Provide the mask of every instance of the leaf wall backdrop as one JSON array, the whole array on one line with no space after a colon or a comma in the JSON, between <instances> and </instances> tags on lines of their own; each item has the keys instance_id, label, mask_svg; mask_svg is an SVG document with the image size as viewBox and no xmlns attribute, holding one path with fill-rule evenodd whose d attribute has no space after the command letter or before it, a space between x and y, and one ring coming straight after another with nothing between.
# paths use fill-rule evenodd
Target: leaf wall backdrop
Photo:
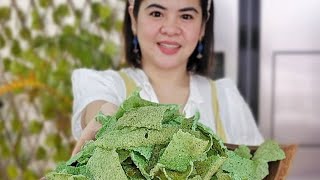
<instances>
[{"instance_id":1,"label":"leaf wall backdrop","mask_svg":"<svg viewBox=\"0 0 320 180\"><path fill-rule=\"evenodd\" d=\"M0 139L0 179L39 179L48 171L55 167L56 163L69 159L75 141L72 137L70 127L72 107L71 74L74 68L85 67L98 69L119 68L120 60L120 33L122 25L122 13L124 1L100 0L101 1L85 0L2 0L0 4Z\"/></svg>"}]
</instances>

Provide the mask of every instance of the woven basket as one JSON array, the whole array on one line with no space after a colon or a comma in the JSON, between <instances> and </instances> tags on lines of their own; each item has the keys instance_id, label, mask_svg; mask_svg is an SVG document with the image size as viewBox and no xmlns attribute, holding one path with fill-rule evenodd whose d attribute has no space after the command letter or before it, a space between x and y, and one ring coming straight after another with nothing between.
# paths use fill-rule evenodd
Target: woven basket
<instances>
[{"instance_id":1,"label":"woven basket","mask_svg":"<svg viewBox=\"0 0 320 180\"><path fill-rule=\"evenodd\" d=\"M264 179L267 180L284 180L288 176L290 167L295 156L297 149L297 145L295 144L291 144L289 145L281 145L282 150L285 152L286 158L282 160L278 161L270 162L269 165L269 175ZM228 144L224 144L226 145L228 149L233 150L238 147L238 145ZM257 146L249 146L249 147L253 154L257 148Z\"/></svg>"}]
</instances>

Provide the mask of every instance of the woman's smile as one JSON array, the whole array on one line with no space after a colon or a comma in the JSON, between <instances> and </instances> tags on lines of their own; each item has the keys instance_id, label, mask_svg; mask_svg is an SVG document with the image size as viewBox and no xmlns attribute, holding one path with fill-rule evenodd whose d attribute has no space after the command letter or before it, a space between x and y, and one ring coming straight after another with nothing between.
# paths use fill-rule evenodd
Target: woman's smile
<instances>
[{"instance_id":1,"label":"woman's smile","mask_svg":"<svg viewBox=\"0 0 320 180\"><path fill-rule=\"evenodd\" d=\"M158 46L161 52L166 55L173 55L177 53L181 47L181 45L179 43L171 41L161 41L157 43Z\"/></svg>"}]
</instances>

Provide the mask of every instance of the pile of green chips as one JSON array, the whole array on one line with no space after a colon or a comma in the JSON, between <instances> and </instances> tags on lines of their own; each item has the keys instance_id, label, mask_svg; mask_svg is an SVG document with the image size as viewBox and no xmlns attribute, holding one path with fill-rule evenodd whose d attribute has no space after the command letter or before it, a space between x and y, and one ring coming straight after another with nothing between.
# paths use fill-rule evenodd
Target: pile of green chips
<instances>
[{"instance_id":1,"label":"pile of green chips","mask_svg":"<svg viewBox=\"0 0 320 180\"><path fill-rule=\"evenodd\" d=\"M87 180L141 180L145 179L200 180L222 179L223 180L236 179L257 180L262 179L268 175L268 162L280 160L285 158L285 154L276 142L269 140L264 142L253 155L250 152L249 148L245 146L240 146L235 151L228 150L219 137L216 136L210 129L199 122L199 113L193 117L187 118L179 112L180 106L160 104L144 100L139 96L139 92L134 92L120 107L117 113L113 116L106 116L102 114L98 114L96 118L103 126L96 135L96 140L87 142L83 147L81 151L67 161L59 164L54 171L46 175L46 180Z\"/></svg>"}]
</instances>

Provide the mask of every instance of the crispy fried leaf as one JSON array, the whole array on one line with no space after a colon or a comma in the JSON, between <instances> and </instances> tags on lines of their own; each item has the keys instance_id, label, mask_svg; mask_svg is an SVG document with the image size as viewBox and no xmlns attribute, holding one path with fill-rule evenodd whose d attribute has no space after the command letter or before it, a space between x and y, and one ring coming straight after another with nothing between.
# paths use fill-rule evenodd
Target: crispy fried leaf
<instances>
[{"instance_id":1,"label":"crispy fried leaf","mask_svg":"<svg viewBox=\"0 0 320 180\"><path fill-rule=\"evenodd\" d=\"M171 170L175 170L181 172L185 172L190 164L190 162L192 162L198 159L205 151L208 144L208 141L206 141L199 139L188 133L185 133L180 130L175 134L174 133L172 140L167 147L162 155L159 160L159 163L163 164L167 168Z\"/></svg>"},{"instance_id":2,"label":"crispy fried leaf","mask_svg":"<svg viewBox=\"0 0 320 180\"><path fill-rule=\"evenodd\" d=\"M281 160L285 158L285 154L278 144L278 143L272 140L268 140L261 144L254 154L254 157L251 159L255 160L259 159L263 160L267 162L279 160Z\"/></svg>"},{"instance_id":3,"label":"crispy fried leaf","mask_svg":"<svg viewBox=\"0 0 320 180\"><path fill-rule=\"evenodd\" d=\"M87 167L89 171L93 176L95 180L104 180L108 179L119 180L123 180L127 179L127 177L124 171L121 166L117 152L114 150L109 151L101 148L96 148L94 153L93 155L88 162Z\"/></svg>"}]
</instances>

